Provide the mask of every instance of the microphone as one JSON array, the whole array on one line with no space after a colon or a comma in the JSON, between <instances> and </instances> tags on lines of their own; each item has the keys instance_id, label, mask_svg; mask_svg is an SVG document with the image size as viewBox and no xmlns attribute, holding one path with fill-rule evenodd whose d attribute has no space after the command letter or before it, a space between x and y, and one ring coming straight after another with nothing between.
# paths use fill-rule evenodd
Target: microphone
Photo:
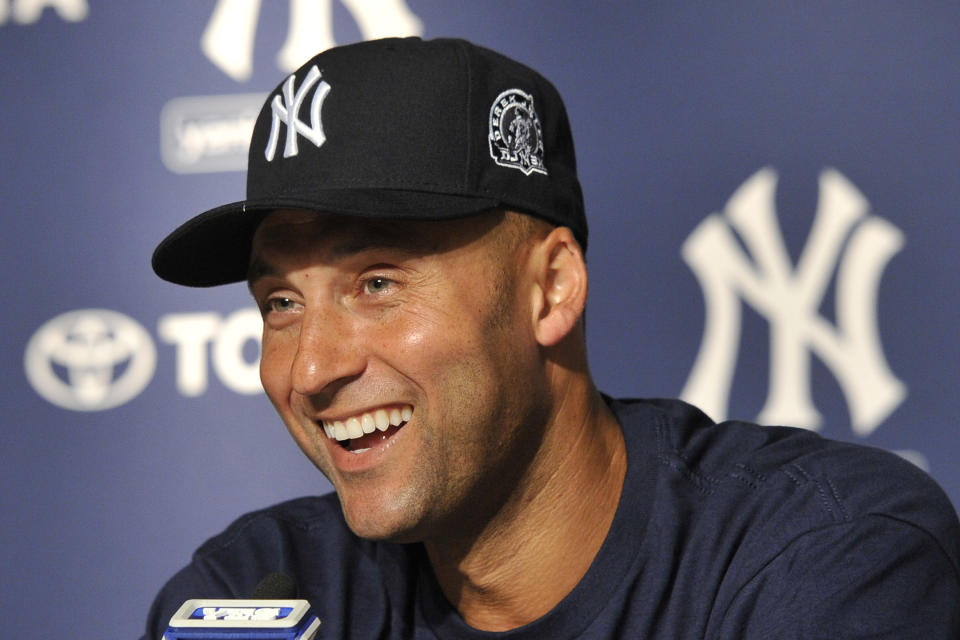
<instances>
[{"instance_id":1,"label":"microphone","mask_svg":"<svg viewBox=\"0 0 960 640\"><path fill-rule=\"evenodd\" d=\"M162 640L315 640L321 622L305 599L296 599L296 586L292 578L283 573L271 573L262 580L253 591L250 599L191 599L186 601L171 618Z\"/></svg>"},{"instance_id":2,"label":"microphone","mask_svg":"<svg viewBox=\"0 0 960 640\"><path fill-rule=\"evenodd\" d=\"M275 572L268 575L261 580L251 593L250 599L295 599L297 594L296 585L293 579L286 574L279 572Z\"/></svg>"}]
</instances>

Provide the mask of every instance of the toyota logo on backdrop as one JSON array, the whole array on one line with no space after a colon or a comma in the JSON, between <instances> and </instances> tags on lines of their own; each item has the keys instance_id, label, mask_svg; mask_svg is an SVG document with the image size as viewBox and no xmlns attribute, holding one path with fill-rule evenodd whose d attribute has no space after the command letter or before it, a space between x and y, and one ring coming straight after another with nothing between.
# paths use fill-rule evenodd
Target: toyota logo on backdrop
<instances>
[{"instance_id":1,"label":"toyota logo on backdrop","mask_svg":"<svg viewBox=\"0 0 960 640\"><path fill-rule=\"evenodd\" d=\"M25 369L28 380L43 398L62 408L78 411L98 411L121 405L138 395L150 382L156 366L156 349L150 336L137 322L122 314L110 310L89 309L73 311L56 317L42 325L30 339L25 352Z\"/></svg>"},{"instance_id":2,"label":"toyota logo on backdrop","mask_svg":"<svg viewBox=\"0 0 960 640\"><path fill-rule=\"evenodd\" d=\"M73 411L101 411L122 405L138 396L151 382L157 366L158 354L154 338L138 322L119 312L102 309L86 309L64 313L45 323L33 334L26 347L24 361L26 377L38 394L54 405ZM259 310L254 307L245 307L224 315L214 311L204 311L164 314L158 319L156 339L171 346L176 388L183 397L197 397L207 392L211 375L230 391L245 395L263 393L259 377L259 354L262 325Z\"/></svg>"}]
</instances>

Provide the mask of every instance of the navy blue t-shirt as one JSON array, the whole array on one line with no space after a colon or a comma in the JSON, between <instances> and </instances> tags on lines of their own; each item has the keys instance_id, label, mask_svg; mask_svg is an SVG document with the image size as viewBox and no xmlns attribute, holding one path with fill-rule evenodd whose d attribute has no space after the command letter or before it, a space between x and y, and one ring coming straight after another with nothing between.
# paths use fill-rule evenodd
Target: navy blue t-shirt
<instances>
[{"instance_id":1,"label":"navy blue t-shirt","mask_svg":"<svg viewBox=\"0 0 960 640\"><path fill-rule=\"evenodd\" d=\"M526 626L508 632L486 633L470 628L443 596L420 544L404 545L360 540L346 526L335 495L297 499L244 516L199 548L188 566L173 577L160 592L148 617L146 638L160 638L175 610L188 598L247 597L264 575L281 570L297 581L298 597L308 599L322 621L318 638L476 639L655 638L778 638L921 638L928 640L960 638L960 523L947 497L923 471L887 452L827 440L807 431L731 422L714 425L703 413L679 401L609 401L621 424L627 447L627 472L618 510L602 548L578 586L549 613Z\"/></svg>"}]
</instances>

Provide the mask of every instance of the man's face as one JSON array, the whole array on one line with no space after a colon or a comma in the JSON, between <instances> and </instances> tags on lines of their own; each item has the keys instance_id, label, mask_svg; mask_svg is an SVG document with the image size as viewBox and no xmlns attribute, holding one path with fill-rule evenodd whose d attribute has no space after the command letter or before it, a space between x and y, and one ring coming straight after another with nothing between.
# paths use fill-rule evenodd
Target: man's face
<instances>
[{"instance_id":1,"label":"man's face","mask_svg":"<svg viewBox=\"0 0 960 640\"><path fill-rule=\"evenodd\" d=\"M299 446L336 487L349 526L361 537L407 541L466 534L491 518L535 453L548 408L541 358L534 335L526 251L503 241L509 225L501 212L444 222L368 221L293 211L273 212L258 229L253 245L250 286L264 317L261 375L265 390Z\"/></svg>"}]
</instances>

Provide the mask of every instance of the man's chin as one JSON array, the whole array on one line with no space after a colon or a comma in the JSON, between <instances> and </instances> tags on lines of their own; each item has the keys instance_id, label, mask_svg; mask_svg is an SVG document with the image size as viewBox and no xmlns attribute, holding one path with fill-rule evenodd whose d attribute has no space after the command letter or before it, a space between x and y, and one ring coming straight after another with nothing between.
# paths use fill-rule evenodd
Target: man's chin
<instances>
[{"instance_id":1,"label":"man's chin","mask_svg":"<svg viewBox=\"0 0 960 640\"><path fill-rule=\"evenodd\" d=\"M424 539L424 528L422 522L415 515L415 510L395 504L388 506L382 504L376 505L366 505L346 504L341 502L344 517L348 526L354 534L361 538L373 541L382 541L403 544L419 542Z\"/></svg>"}]
</instances>

